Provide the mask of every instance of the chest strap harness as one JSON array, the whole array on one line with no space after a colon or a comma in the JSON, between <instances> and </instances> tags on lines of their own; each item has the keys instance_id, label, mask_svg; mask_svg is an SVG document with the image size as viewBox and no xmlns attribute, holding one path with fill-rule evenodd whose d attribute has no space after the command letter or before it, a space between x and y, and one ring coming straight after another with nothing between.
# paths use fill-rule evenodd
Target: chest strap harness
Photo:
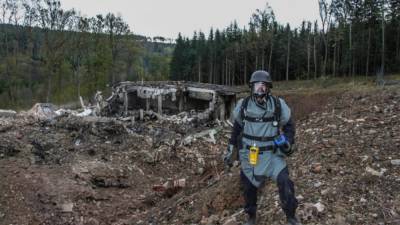
<instances>
[{"instance_id":1,"label":"chest strap harness","mask_svg":"<svg viewBox=\"0 0 400 225\"><path fill-rule=\"evenodd\" d=\"M243 121L256 122L272 122L273 126L277 127L279 124L281 117L281 105L280 100L276 97L271 95L268 99L269 101L272 97L272 99L274 106L274 112L272 117L251 117L247 115L246 114L248 103L251 97L251 96L246 97L243 101L240 111L240 114ZM279 128L278 130L278 134L275 136L269 136L271 137L265 136L255 136L244 133L241 135L245 138L252 140L264 142L271 141L273 141L276 136L279 135Z\"/></svg>"}]
</instances>

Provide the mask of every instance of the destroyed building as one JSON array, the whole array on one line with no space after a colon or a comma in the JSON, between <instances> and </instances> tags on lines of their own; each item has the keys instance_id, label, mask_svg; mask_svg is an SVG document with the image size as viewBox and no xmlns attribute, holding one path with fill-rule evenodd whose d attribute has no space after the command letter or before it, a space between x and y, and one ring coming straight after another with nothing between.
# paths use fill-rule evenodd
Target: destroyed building
<instances>
[{"instance_id":1,"label":"destroyed building","mask_svg":"<svg viewBox=\"0 0 400 225\"><path fill-rule=\"evenodd\" d=\"M215 119L224 120L230 117L230 115L238 99L244 94L246 90L240 88L220 85L190 82L172 81L165 81L131 82L122 82L114 86L112 91L112 95L102 103L101 110L101 115L112 116L127 116L138 115L138 117L143 118L143 114L151 113L160 117L163 115L175 115L184 112L196 113L200 117L204 119Z\"/></svg>"}]
</instances>

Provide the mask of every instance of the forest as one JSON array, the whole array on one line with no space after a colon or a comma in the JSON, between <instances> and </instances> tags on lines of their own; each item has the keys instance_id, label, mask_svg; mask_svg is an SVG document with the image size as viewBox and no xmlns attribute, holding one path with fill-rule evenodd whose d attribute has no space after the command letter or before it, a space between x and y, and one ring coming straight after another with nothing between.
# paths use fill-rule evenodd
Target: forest
<instances>
[{"instance_id":1,"label":"forest","mask_svg":"<svg viewBox=\"0 0 400 225\"><path fill-rule=\"evenodd\" d=\"M315 79L320 77L367 76L382 75L386 73L398 73L400 69L400 0L319 0L319 21L303 21L300 27L294 28L288 24L284 25L276 21L273 9L267 4L264 9L258 10L251 17L248 28L240 28L235 21L223 30L211 29L207 35L200 31L194 33L191 39L182 36L178 36L171 64L171 78L175 80L188 80L229 85L237 85L246 84L252 72L258 69L268 70L274 80Z\"/></svg>"},{"instance_id":2,"label":"forest","mask_svg":"<svg viewBox=\"0 0 400 225\"><path fill-rule=\"evenodd\" d=\"M77 101L79 96L91 98L97 90L106 91L114 84L120 81L129 80L168 79L169 71L169 64L173 49L172 41L161 37L147 37L133 34L128 25L121 16L110 13L89 18L82 16L74 9L67 10L63 9L60 1L54 0L0 0L0 107L7 108L23 108L30 107L36 102L50 102L58 104L65 104Z\"/></svg>"},{"instance_id":3,"label":"forest","mask_svg":"<svg viewBox=\"0 0 400 225\"><path fill-rule=\"evenodd\" d=\"M211 225L231 225L248 224L248 206L257 206L255 225L289 224L286 217L294 215L303 225L400 225L400 0L311 0L319 6L319 19L301 22L297 28L281 22L268 3L250 14L244 26L233 20L224 27L211 27L204 31L193 29L188 36L176 33L176 37L150 37L136 32L121 15L107 12L84 17L78 10L84 0L79 1L75 9L64 9L61 3L67 0L0 0L0 224L61 225L176 225L188 224ZM261 69L268 70L273 78L273 95L284 99L285 107L279 117L279 104L268 104L261 108L249 108L243 120L258 123L254 126L238 128L233 108L239 106L237 101L249 95L248 81L253 71ZM248 169L245 142L247 131L254 135L257 161L253 168L253 179L262 183L257 190L243 174ZM257 196L255 204L245 204L249 195L242 191L251 188ZM293 132L291 144L277 145ZM230 146L236 134L240 133L234 151ZM182 18L181 11L162 9L169 13L175 13ZM297 212L284 213L290 204ZM112 1L115 6L122 7L121 1ZM278 127L269 126L277 119ZM297 199L283 197L290 194ZM165 18L157 17L161 24Z\"/></svg>"},{"instance_id":4,"label":"forest","mask_svg":"<svg viewBox=\"0 0 400 225\"><path fill-rule=\"evenodd\" d=\"M249 15L249 24L241 28L235 20L225 28L210 28L208 35L196 30L191 38L180 35L174 40L161 37L149 37L134 33L121 16L112 13L100 14L93 17L82 16L76 9L64 9L59 0L0 0L0 108L26 108L37 102L49 102L60 104L76 102L79 96L91 98L97 90L109 92L111 86L121 81L160 80L181 80L230 85L245 85L253 70L264 69L270 72L274 80L289 80L361 76L369 77L400 72L400 2L396 0L319 0L319 21L303 21L300 27L291 27L276 20L273 10L267 3L263 9L256 10L253 15Z\"/></svg>"}]
</instances>

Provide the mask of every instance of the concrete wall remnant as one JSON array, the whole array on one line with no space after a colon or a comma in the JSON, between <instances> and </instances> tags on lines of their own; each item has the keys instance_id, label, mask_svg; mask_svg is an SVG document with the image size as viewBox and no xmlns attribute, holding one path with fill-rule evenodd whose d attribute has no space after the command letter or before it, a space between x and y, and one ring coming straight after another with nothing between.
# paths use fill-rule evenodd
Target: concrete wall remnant
<instances>
[{"instance_id":1,"label":"concrete wall remnant","mask_svg":"<svg viewBox=\"0 0 400 225\"><path fill-rule=\"evenodd\" d=\"M150 111L155 112L160 116L165 115L175 115L185 111L195 112L201 114L204 119L204 114L209 119L217 119L224 120L230 117L230 113L235 105L239 94L246 92L237 87L233 87L220 85L190 82L174 81L159 81L137 82L128 82L122 82L114 86L112 91L112 95L104 101L100 98L103 101L96 104L101 107L101 114L107 116L127 116L132 115L132 112Z\"/></svg>"}]
</instances>

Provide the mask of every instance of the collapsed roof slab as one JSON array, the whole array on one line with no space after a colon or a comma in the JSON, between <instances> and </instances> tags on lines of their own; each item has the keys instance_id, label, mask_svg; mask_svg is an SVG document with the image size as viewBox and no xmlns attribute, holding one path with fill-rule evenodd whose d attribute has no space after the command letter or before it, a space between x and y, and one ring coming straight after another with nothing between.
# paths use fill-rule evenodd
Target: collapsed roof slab
<instances>
[{"instance_id":1,"label":"collapsed roof slab","mask_svg":"<svg viewBox=\"0 0 400 225\"><path fill-rule=\"evenodd\" d=\"M156 107L158 113L163 114L164 109L177 109L176 113L186 110L189 111L194 109L198 109L209 112L211 119L219 119L223 120L230 117L230 113L236 103L237 96L244 92L240 88L220 85L200 83L175 81L154 81L150 82L122 82L114 86L112 95L107 100L109 112L107 114L114 114L127 115L130 109L138 109L149 110Z\"/></svg>"}]
</instances>

